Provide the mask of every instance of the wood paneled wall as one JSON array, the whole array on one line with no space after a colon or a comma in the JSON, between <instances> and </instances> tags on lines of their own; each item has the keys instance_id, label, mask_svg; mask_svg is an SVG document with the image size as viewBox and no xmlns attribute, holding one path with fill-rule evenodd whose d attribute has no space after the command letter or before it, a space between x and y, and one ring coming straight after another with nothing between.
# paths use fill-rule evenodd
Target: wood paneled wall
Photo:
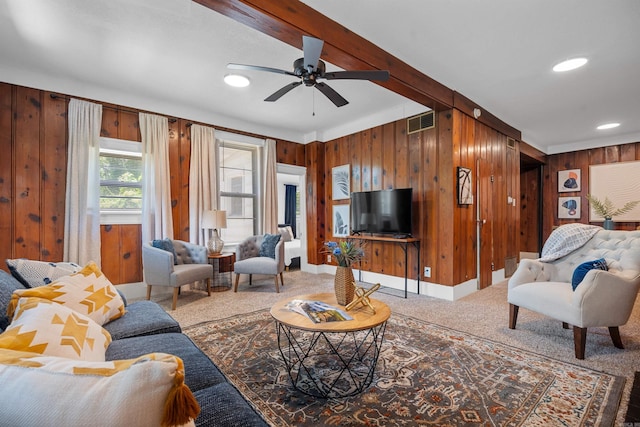
<instances>
[{"instance_id":1,"label":"wood paneled wall","mask_svg":"<svg viewBox=\"0 0 640 427\"><path fill-rule=\"evenodd\" d=\"M547 238L555 226L573 222L589 223L589 206L586 196L589 191L589 166L593 165L640 160L640 142L631 143L551 155L547 159L547 166L545 170L543 188L544 199L543 212L543 242ZM581 220L558 219L558 196L581 196ZM560 194L557 190L558 186L557 180L558 170L581 169L581 191ZM615 228L622 230L633 230L640 226L640 222L615 222ZM600 222L595 225L602 225Z\"/></svg>"},{"instance_id":2,"label":"wood paneled wall","mask_svg":"<svg viewBox=\"0 0 640 427\"><path fill-rule=\"evenodd\" d=\"M413 187L413 235L421 239L421 266L415 266L415 254L410 250L409 265L410 277L415 278L427 266L431 267L433 276L427 281L452 286L477 277L477 258L476 203L482 203L487 220L484 244L489 255L486 268L489 276L487 284L491 284L491 268L504 268L506 258L518 258L518 231L519 211L515 206L506 204L507 196L516 197L519 193L519 151L507 147L507 137L455 109L437 113L435 128L408 135L406 129L406 120L400 120L330 141L325 144L325 227L320 230L328 239L332 239L332 211L334 205L345 204L349 201L331 199L331 168L346 164L351 164L351 191L361 191ZM363 269L396 276L404 276L404 252L397 245L381 242L369 242ZM456 166L464 166L476 171L480 166L481 194L474 189L474 205L458 205L456 196Z\"/></svg>"}]
</instances>

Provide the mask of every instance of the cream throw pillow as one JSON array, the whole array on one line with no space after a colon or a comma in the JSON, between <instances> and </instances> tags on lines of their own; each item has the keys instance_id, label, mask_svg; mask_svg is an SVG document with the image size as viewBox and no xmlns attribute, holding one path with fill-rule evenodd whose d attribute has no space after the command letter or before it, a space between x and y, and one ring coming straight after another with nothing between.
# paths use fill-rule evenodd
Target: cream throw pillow
<instances>
[{"instance_id":1,"label":"cream throw pillow","mask_svg":"<svg viewBox=\"0 0 640 427\"><path fill-rule=\"evenodd\" d=\"M184 383L184 369L182 360L176 356L160 353L148 354L135 359L104 362L87 362L0 349L0 380L3 396L0 400L1 424L15 426L162 426L193 425L200 409L190 390Z\"/></svg>"},{"instance_id":2,"label":"cream throw pillow","mask_svg":"<svg viewBox=\"0 0 640 427\"><path fill-rule=\"evenodd\" d=\"M114 286L100 270L94 262L90 262L77 273L62 277L48 285L30 289L19 290L14 292L7 312L10 318L18 300L22 297L35 297L49 300L63 305L90 318L101 325L122 316L125 311L124 302Z\"/></svg>"},{"instance_id":3,"label":"cream throw pillow","mask_svg":"<svg viewBox=\"0 0 640 427\"><path fill-rule=\"evenodd\" d=\"M56 356L79 360L96 361L105 361L105 350L111 342L111 335L93 320L62 305L47 300L36 298L20 298L11 324L7 328L0 336L0 348L30 352L43 355Z\"/></svg>"}]
</instances>

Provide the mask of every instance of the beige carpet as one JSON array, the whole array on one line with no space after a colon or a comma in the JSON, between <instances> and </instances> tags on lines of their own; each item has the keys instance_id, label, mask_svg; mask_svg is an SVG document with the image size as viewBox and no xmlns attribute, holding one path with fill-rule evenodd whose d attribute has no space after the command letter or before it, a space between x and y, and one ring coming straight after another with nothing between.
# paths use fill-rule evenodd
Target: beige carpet
<instances>
[{"instance_id":1,"label":"beige carpet","mask_svg":"<svg viewBox=\"0 0 640 427\"><path fill-rule=\"evenodd\" d=\"M520 312L517 330L508 329L508 311L506 282L502 282L454 302L446 301L420 295L410 294L408 299L376 292L375 296L389 305L393 311L405 314L437 324L473 334L560 360L611 374L627 378L615 425L622 425L628 402L634 374L640 364L640 301L636 302L630 321L619 329L626 349L622 350L613 347L607 328L590 329L587 336L586 359L581 361L574 358L572 330L563 329L561 323L524 309ZM276 295L273 279L255 280L253 286L241 285L239 291L214 292L210 298L202 291L192 291L184 287L175 311L170 310L171 298L157 300L184 328L205 321L225 318L236 314L247 313L269 307L280 299L306 293L333 292L333 276L325 274L317 275L295 271L284 273L285 287Z\"/></svg>"}]
</instances>

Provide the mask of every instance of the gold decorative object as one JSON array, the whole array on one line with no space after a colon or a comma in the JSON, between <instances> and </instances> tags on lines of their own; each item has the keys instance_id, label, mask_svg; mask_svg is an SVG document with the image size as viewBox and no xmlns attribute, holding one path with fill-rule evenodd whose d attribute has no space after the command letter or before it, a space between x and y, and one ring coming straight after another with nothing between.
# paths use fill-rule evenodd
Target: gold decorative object
<instances>
[{"instance_id":1,"label":"gold decorative object","mask_svg":"<svg viewBox=\"0 0 640 427\"><path fill-rule=\"evenodd\" d=\"M367 305L373 312L374 315L376 312L375 308L370 304L369 296L380 288L380 283L377 283L368 290L362 287L355 287L355 293L357 297L344 308L348 311L353 308L359 303L366 307Z\"/></svg>"}]
</instances>

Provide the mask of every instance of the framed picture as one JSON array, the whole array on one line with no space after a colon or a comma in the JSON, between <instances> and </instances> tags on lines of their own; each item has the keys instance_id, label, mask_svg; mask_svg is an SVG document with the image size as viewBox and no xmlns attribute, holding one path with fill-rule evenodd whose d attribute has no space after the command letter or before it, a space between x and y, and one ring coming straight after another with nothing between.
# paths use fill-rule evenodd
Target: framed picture
<instances>
[{"instance_id":1,"label":"framed picture","mask_svg":"<svg viewBox=\"0 0 640 427\"><path fill-rule=\"evenodd\" d=\"M575 197L559 197L558 202L558 219L581 219L581 199L580 195Z\"/></svg>"},{"instance_id":2,"label":"framed picture","mask_svg":"<svg viewBox=\"0 0 640 427\"><path fill-rule=\"evenodd\" d=\"M350 199L350 165L348 164L346 165L338 166L332 168L332 199L337 200Z\"/></svg>"},{"instance_id":3,"label":"framed picture","mask_svg":"<svg viewBox=\"0 0 640 427\"><path fill-rule=\"evenodd\" d=\"M349 205L345 204L340 205L333 205L333 237L345 237L349 235L350 231L350 226Z\"/></svg>"},{"instance_id":4,"label":"framed picture","mask_svg":"<svg viewBox=\"0 0 640 427\"><path fill-rule=\"evenodd\" d=\"M625 162L621 162L589 166L589 194L604 202L606 197L616 209L622 208L627 202L640 200L640 161L629 161ZM640 221L640 203L627 212L614 217L613 220L617 222L636 222ZM590 207L589 212L589 222L595 222L602 221L605 219L597 215Z\"/></svg>"},{"instance_id":5,"label":"framed picture","mask_svg":"<svg viewBox=\"0 0 640 427\"><path fill-rule=\"evenodd\" d=\"M462 167L457 167L457 185L458 205L469 205L473 204L472 170L471 169Z\"/></svg>"},{"instance_id":6,"label":"framed picture","mask_svg":"<svg viewBox=\"0 0 640 427\"><path fill-rule=\"evenodd\" d=\"M581 190L581 169L572 169L570 170L564 170L558 171L558 192L575 192Z\"/></svg>"}]
</instances>

